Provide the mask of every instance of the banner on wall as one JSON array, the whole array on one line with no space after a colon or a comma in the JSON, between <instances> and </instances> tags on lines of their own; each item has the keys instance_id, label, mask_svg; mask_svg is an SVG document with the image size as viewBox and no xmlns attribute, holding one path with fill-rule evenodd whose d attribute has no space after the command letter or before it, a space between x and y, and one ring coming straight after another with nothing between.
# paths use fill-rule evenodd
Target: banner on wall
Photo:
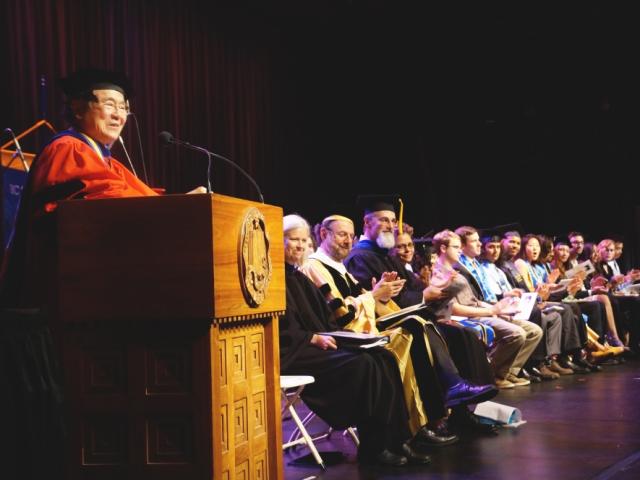
<instances>
[{"instance_id":1,"label":"banner on wall","mask_svg":"<svg viewBox=\"0 0 640 480\"><path fill-rule=\"evenodd\" d=\"M27 174L24 170L18 170L11 168L6 168L0 167L0 175L2 179L1 189L2 195L1 201L2 203L2 232L3 250L6 248L12 233L22 191L26 182Z\"/></svg>"}]
</instances>

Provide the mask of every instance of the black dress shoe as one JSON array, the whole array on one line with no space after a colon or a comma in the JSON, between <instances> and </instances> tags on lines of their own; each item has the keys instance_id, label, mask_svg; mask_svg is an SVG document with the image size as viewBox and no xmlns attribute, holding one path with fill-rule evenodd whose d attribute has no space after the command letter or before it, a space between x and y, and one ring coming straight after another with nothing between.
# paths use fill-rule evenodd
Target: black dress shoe
<instances>
[{"instance_id":1,"label":"black dress shoe","mask_svg":"<svg viewBox=\"0 0 640 480\"><path fill-rule=\"evenodd\" d=\"M498 425L482 423L477 415L474 414L465 407L459 407L452 410L452 414L448 419L448 423L452 430L462 433L463 432L481 434L496 435L500 428Z\"/></svg>"},{"instance_id":2,"label":"black dress shoe","mask_svg":"<svg viewBox=\"0 0 640 480\"><path fill-rule=\"evenodd\" d=\"M414 437L413 442L417 448L426 447L442 447L456 443L459 439L458 436L449 432L446 427L438 431L435 431L424 426L418 431Z\"/></svg>"},{"instance_id":3,"label":"black dress shoe","mask_svg":"<svg viewBox=\"0 0 640 480\"><path fill-rule=\"evenodd\" d=\"M610 358L600 363L600 365L610 366L613 365L619 365L620 363L618 359L614 358Z\"/></svg>"},{"instance_id":4,"label":"black dress shoe","mask_svg":"<svg viewBox=\"0 0 640 480\"><path fill-rule=\"evenodd\" d=\"M590 363L590 368L589 366L590 371L594 373L603 371L603 368L599 365Z\"/></svg>"},{"instance_id":5,"label":"black dress shoe","mask_svg":"<svg viewBox=\"0 0 640 480\"><path fill-rule=\"evenodd\" d=\"M402 446L402 455L407 459L409 463L413 464L417 464L424 465L431 463L431 459L428 455L418 452L412 448L409 442L405 442Z\"/></svg>"},{"instance_id":6,"label":"black dress shoe","mask_svg":"<svg viewBox=\"0 0 640 480\"><path fill-rule=\"evenodd\" d=\"M589 369L581 365L576 361L570 361L569 359L563 358L558 363L564 368L568 368L574 371L574 373L583 374L590 373Z\"/></svg>"},{"instance_id":7,"label":"black dress shoe","mask_svg":"<svg viewBox=\"0 0 640 480\"><path fill-rule=\"evenodd\" d=\"M602 369L598 366L599 370L594 369L595 365L592 364L585 359L584 358L580 358L578 359L574 359L573 363L579 367L585 369L589 372L601 371Z\"/></svg>"},{"instance_id":8,"label":"black dress shoe","mask_svg":"<svg viewBox=\"0 0 640 480\"><path fill-rule=\"evenodd\" d=\"M459 405L465 405L473 403L480 403L488 400L496 396L499 390L493 385L476 385L463 380L452 387L450 387L445 396L445 405L449 408Z\"/></svg>"},{"instance_id":9,"label":"black dress shoe","mask_svg":"<svg viewBox=\"0 0 640 480\"><path fill-rule=\"evenodd\" d=\"M364 452L358 451L357 457L360 464L379 465L396 467L405 465L408 463L408 459L403 455L397 454L385 449L384 450L374 455L364 454Z\"/></svg>"},{"instance_id":10,"label":"black dress shoe","mask_svg":"<svg viewBox=\"0 0 640 480\"><path fill-rule=\"evenodd\" d=\"M539 376L523 368L518 375L518 377L523 378L530 381L532 383L541 383L543 379Z\"/></svg>"},{"instance_id":11,"label":"black dress shoe","mask_svg":"<svg viewBox=\"0 0 640 480\"><path fill-rule=\"evenodd\" d=\"M441 421L437 427L429 428L432 430L437 434L435 435L447 437L453 435L453 433L449 430L446 418L445 420Z\"/></svg>"}]
</instances>

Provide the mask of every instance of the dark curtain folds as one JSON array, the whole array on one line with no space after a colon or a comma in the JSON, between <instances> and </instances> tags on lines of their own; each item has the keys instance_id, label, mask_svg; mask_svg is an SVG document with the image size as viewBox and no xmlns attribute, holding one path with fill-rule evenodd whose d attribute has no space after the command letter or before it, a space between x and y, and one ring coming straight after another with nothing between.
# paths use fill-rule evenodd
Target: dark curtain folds
<instances>
[{"instance_id":1,"label":"dark curtain folds","mask_svg":"<svg viewBox=\"0 0 640 480\"><path fill-rule=\"evenodd\" d=\"M2 81L2 127L9 126L17 132L25 130L44 114L58 130L64 127L60 116L62 97L54 82L77 68L93 66L124 71L131 79L136 92L131 107L139 120L150 185L166 188L170 192L181 192L206 183L206 157L191 152L159 147L157 136L160 131L167 130L176 136L231 158L258 180L273 170L271 106L273 102L271 76L271 37L268 29L231 10L211 9L206 2L187 0L178 1L107 0L9 0L1 3L2 31L6 69ZM257 198L252 186L223 162L215 162L213 169L213 189L218 192L253 199ZM131 119L122 133L139 175L143 171L134 126ZM37 150L46 137L35 135L22 146L28 151ZM41 98L40 78L46 81L46 98ZM123 152L116 146L113 154L125 161Z\"/></svg>"},{"instance_id":2,"label":"dark curtain folds","mask_svg":"<svg viewBox=\"0 0 640 480\"><path fill-rule=\"evenodd\" d=\"M284 206L285 213L298 212L314 223L335 212L353 217L359 231L362 221L354 201L358 193L401 193L405 204L405 218L419 234L465 224L481 227L518 222L527 230L563 236L571 229L582 230L593 241L617 232L626 236L626 262L637 265L640 249L635 208L640 202L634 175L624 175L640 153L636 132L640 129L638 75L632 61L638 41L633 14L624 7L603 5L598 9L567 7L523 7L496 11L483 5L462 9L433 2L411 7L393 1L273 2L217 2L209 0L5 0L0 3L0 52L4 74L0 76L0 126L22 131L41 117L39 81L42 74L47 81L46 116L59 127L60 96L52 81L87 63L126 71L139 93L132 106L140 122L151 184L179 193L205 183L206 160L202 155L158 146L157 134L164 130L235 160L259 182L268 203ZM214 162L213 190L245 198L257 198L250 183L222 162ZM123 135L140 173L138 148L131 120ZM25 142L28 152L38 148ZM124 159L118 146L114 155Z\"/></svg>"}]
</instances>

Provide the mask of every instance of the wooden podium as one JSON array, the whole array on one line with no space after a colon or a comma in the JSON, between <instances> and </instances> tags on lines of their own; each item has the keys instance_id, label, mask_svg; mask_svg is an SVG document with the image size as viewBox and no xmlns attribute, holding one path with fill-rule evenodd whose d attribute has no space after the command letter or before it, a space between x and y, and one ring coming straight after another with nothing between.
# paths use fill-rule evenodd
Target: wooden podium
<instances>
[{"instance_id":1,"label":"wooden podium","mask_svg":"<svg viewBox=\"0 0 640 480\"><path fill-rule=\"evenodd\" d=\"M279 380L278 315L285 311L285 292L282 208L213 194L61 202L58 211L58 337L62 345L66 400L70 415L70 437L67 451L68 479L279 479L283 477Z\"/></svg>"}]
</instances>

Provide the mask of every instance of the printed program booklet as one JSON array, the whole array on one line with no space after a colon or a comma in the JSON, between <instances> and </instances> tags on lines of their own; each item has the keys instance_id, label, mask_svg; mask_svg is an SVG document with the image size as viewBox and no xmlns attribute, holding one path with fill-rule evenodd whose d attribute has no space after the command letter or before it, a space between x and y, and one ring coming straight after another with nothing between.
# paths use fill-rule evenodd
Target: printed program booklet
<instances>
[{"instance_id":1,"label":"printed program booklet","mask_svg":"<svg viewBox=\"0 0 640 480\"><path fill-rule=\"evenodd\" d=\"M388 335L377 335L365 333L360 333L348 331L334 331L330 332L318 332L319 335L329 336L334 337L339 348L347 348L366 349L381 346L388 344L390 339Z\"/></svg>"}]
</instances>

